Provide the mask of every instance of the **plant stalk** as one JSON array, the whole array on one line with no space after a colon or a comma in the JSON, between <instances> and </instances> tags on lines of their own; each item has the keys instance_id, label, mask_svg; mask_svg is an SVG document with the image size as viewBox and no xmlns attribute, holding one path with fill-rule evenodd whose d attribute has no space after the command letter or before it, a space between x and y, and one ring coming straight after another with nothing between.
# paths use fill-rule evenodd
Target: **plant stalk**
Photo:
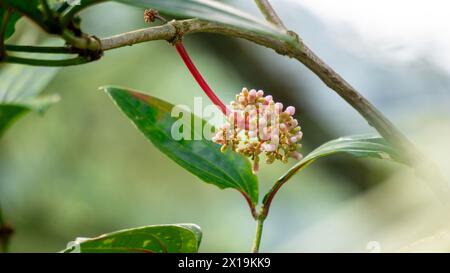
<instances>
[{"instance_id":1,"label":"plant stalk","mask_svg":"<svg viewBox=\"0 0 450 273\"><path fill-rule=\"evenodd\" d=\"M255 0L256 5L257 5L261 12L264 16L267 21L284 30L287 30L284 24L271 5L268 0Z\"/></svg>"},{"instance_id":2,"label":"plant stalk","mask_svg":"<svg viewBox=\"0 0 450 273\"><path fill-rule=\"evenodd\" d=\"M262 235L264 222L265 218L263 217L258 217L256 221L256 230L255 237L252 249L252 253L257 253L259 252Z\"/></svg>"},{"instance_id":3,"label":"plant stalk","mask_svg":"<svg viewBox=\"0 0 450 273\"><path fill-rule=\"evenodd\" d=\"M70 66L84 64L94 61L93 60L87 57L81 56L69 59L55 60L39 59L35 59L25 58L13 56L6 56L2 61L6 63L24 64L32 66L58 67Z\"/></svg>"},{"instance_id":4,"label":"plant stalk","mask_svg":"<svg viewBox=\"0 0 450 273\"><path fill-rule=\"evenodd\" d=\"M60 54L75 54L81 52L75 48L63 46L59 47L47 46L37 46L21 45L17 45L5 44L5 47L6 51L20 52L35 53L39 53Z\"/></svg>"},{"instance_id":5,"label":"plant stalk","mask_svg":"<svg viewBox=\"0 0 450 273\"><path fill-rule=\"evenodd\" d=\"M180 56L183 60L189 70L199 85L212 102L221 110L224 115L226 115L227 111L227 109L223 102L219 99L212 89L209 86L189 56L186 50L181 42L177 42L175 45L177 51Z\"/></svg>"}]
</instances>

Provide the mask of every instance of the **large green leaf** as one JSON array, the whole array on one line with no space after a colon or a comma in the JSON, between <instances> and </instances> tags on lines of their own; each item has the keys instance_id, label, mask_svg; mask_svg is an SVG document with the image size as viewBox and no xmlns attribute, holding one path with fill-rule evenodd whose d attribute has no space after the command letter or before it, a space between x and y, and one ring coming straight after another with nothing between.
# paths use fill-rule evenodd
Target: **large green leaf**
<instances>
[{"instance_id":1,"label":"large green leaf","mask_svg":"<svg viewBox=\"0 0 450 273\"><path fill-rule=\"evenodd\" d=\"M176 225L159 225L128 229L102 235L95 238L79 238L75 241L69 243L67 249L63 250L64 253L197 253L200 244L202 235L201 228L193 224L180 224Z\"/></svg>"},{"instance_id":2,"label":"large green leaf","mask_svg":"<svg viewBox=\"0 0 450 273\"><path fill-rule=\"evenodd\" d=\"M184 18L198 18L221 23L234 26L238 28L256 31L271 35L281 39L288 40L292 38L284 32L278 29L272 25L261 20L250 14L246 13L219 1L207 0L114 0L119 2L144 8L153 8L158 10L163 13L174 16Z\"/></svg>"},{"instance_id":3,"label":"large green leaf","mask_svg":"<svg viewBox=\"0 0 450 273\"><path fill-rule=\"evenodd\" d=\"M356 136L342 137L328 142L322 145L310 153L287 172L282 178L283 179L290 177L318 159L327 156L340 153L346 153L356 157L369 157L396 161L403 164L404 162L400 154L382 137L375 135L358 135Z\"/></svg>"},{"instance_id":4,"label":"large green leaf","mask_svg":"<svg viewBox=\"0 0 450 273\"><path fill-rule=\"evenodd\" d=\"M257 177L252 174L250 162L244 157L232 151L220 152L220 146L208 140L187 140L183 139L179 141L174 140L171 134L172 126L177 119L171 116L171 111L174 105L150 96L143 95L143 94L117 87L103 87L122 111L128 116L137 127L157 148L181 166L205 182L215 185L222 189L229 188L233 188L244 194L255 206L258 201L258 184ZM201 128L191 125L190 128L182 128L185 130L190 130L197 135L202 135ZM193 119L197 119L193 115Z\"/></svg>"},{"instance_id":5,"label":"large green leaf","mask_svg":"<svg viewBox=\"0 0 450 273\"><path fill-rule=\"evenodd\" d=\"M58 101L59 97L55 95L38 98L38 95L46 86L54 76L58 70L57 68L35 67L7 64L5 65L0 65L0 135L18 118L22 115L30 111L35 111L42 113L52 104Z\"/></svg>"}]
</instances>

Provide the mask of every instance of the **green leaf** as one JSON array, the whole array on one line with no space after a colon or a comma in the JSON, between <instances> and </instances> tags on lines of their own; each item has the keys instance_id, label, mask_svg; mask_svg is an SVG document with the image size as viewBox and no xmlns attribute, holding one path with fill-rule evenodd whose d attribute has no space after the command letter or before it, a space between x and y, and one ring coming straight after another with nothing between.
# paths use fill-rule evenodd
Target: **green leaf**
<instances>
[{"instance_id":1,"label":"green leaf","mask_svg":"<svg viewBox=\"0 0 450 273\"><path fill-rule=\"evenodd\" d=\"M69 243L67 249L63 250L64 253L197 253L200 244L202 235L200 227L193 224L179 224L177 225L160 225L150 226L128 229L102 235L95 238L77 238L77 240Z\"/></svg>"},{"instance_id":2,"label":"green leaf","mask_svg":"<svg viewBox=\"0 0 450 273\"><path fill-rule=\"evenodd\" d=\"M356 135L354 136L342 137L328 142L320 146L305 157L299 164L314 161L322 157L338 153L346 153L356 157L369 157L392 160L402 162L402 158L394 148L383 138L377 135Z\"/></svg>"},{"instance_id":3,"label":"green leaf","mask_svg":"<svg viewBox=\"0 0 450 273\"><path fill-rule=\"evenodd\" d=\"M400 154L383 138L376 135L357 135L355 136L342 137L328 142L322 145L310 153L287 172L283 177L289 177L301 170L318 159L327 156L340 153L346 153L356 157L368 157L391 160L401 163L405 163Z\"/></svg>"},{"instance_id":4,"label":"green leaf","mask_svg":"<svg viewBox=\"0 0 450 273\"><path fill-rule=\"evenodd\" d=\"M132 121L143 134L162 152L181 166L205 182L215 185L222 189L229 188L234 188L243 194L255 206L258 201L258 184L257 177L251 172L251 165L247 158L232 151L220 152L220 146L208 140L187 140L183 139L179 141L174 140L171 133L173 123L179 120L171 116L171 112L174 105L147 95L117 87L103 87L117 105ZM198 128L192 124L198 124L198 118L192 115L193 120L190 128L182 128L185 130L190 130L201 137L203 128ZM204 125L207 122L201 121Z\"/></svg>"},{"instance_id":5,"label":"green leaf","mask_svg":"<svg viewBox=\"0 0 450 273\"><path fill-rule=\"evenodd\" d=\"M237 28L255 31L273 36L281 39L288 40L292 39L289 35L270 24L263 21L250 14L244 12L222 2L210 0L114 0L122 3L137 6L143 8L152 8L156 9L162 13L177 17L186 18L197 18L220 23L237 27Z\"/></svg>"},{"instance_id":6,"label":"green leaf","mask_svg":"<svg viewBox=\"0 0 450 273\"><path fill-rule=\"evenodd\" d=\"M7 24L4 35L4 40L6 40L12 36L15 31L15 25L17 22L21 17L21 15L20 14L16 12L12 12L7 23ZM3 22L6 15L6 9L1 6L0 7L0 24L1 26Z\"/></svg>"},{"instance_id":7,"label":"green leaf","mask_svg":"<svg viewBox=\"0 0 450 273\"><path fill-rule=\"evenodd\" d=\"M4 134L5 130L9 128L13 123L17 119L23 115L30 111L34 111L42 114L53 104L59 101L60 99L58 95L53 95L49 96L45 96L33 99L25 100L19 103L0 103L0 137Z\"/></svg>"},{"instance_id":8,"label":"green leaf","mask_svg":"<svg viewBox=\"0 0 450 273\"><path fill-rule=\"evenodd\" d=\"M2 0L2 2L5 6L13 8L16 11L30 18L34 21L40 25L45 28L46 22L45 24L45 19L41 11L42 8L40 4L40 0Z\"/></svg>"},{"instance_id":9,"label":"green leaf","mask_svg":"<svg viewBox=\"0 0 450 273\"><path fill-rule=\"evenodd\" d=\"M41 113L45 112L50 105L58 101L59 97L55 95L40 97L37 96L47 85L54 76L58 70L57 68L35 67L8 64L6 65L0 65L0 137L10 125L21 116L30 111L35 111Z\"/></svg>"}]
</instances>

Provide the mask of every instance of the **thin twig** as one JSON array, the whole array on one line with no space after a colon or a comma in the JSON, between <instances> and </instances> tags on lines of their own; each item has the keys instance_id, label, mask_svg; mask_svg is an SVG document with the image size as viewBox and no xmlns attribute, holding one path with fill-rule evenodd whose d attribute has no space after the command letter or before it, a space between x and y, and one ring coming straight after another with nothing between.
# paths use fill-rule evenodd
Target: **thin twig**
<instances>
[{"instance_id":1,"label":"thin twig","mask_svg":"<svg viewBox=\"0 0 450 273\"><path fill-rule=\"evenodd\" d=\"M69 59L56 60L38 59L25 58L13 56L7 56L2 60L7 63L24 64L34 66L60 67L77 65L84 64L94 61L94 60L88 57L82 56L77 57Z\"/></svg>"},{"instance_id":2,"label":"thin twig","mask_svg":"<svg viewBox=\"0 0 450 273\"><path fill-rule=\"evenodd\" d=\"M62 47L44 46L40 46L18 45L14 45L6 44L4 48L8 51L17 52L38 53L60 54L75 54L80 52L80 51L72 47L60 46Z\"/></svg>"},{"instance_id":3,"label":"thin twig","mask_svg":"<svg viewBox=\"0 0 450 273\"><path fill-rule=\"evenodd\" d=\"M280 28L284 30L287 30L284 24L271 5L268 0L254 0L257 5L259 9L264 16L266 20Z\"/></svg>"}]
</instances>

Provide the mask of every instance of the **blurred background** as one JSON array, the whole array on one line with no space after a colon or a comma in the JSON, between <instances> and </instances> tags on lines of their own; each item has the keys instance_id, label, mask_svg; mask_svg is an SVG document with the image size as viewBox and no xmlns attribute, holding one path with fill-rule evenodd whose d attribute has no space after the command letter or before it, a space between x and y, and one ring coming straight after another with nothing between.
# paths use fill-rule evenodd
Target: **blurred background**
<instances>
[{"instance_id":1,"label":"blurred background","mask_svg":"<svg viewBox=\"0 0 450 273\"><path fill-rule=\"evenodd\" d=\"M62 100L42 116L30 114L16 123L0 141L0 199L5 216L16 229L11 245L12 252L57 252L76 237L91 237L119 229L152 224L197 223L204 231L200 252L249 252L254 234L254 222L242 197L233 190L222 191L213 186L204 184L163 155L146 140L98 87L111 84L124 86L143 91L173 103L193 105L193 96L204 96L172 47L167 42L157 41L109 51L100 61L82 66L60 69L45 89L45 94L60 94ZM443 176L450 179L450 64L450 25L447 1L393 1L321 0L272 0L273 4L288 27L297 32L312 49L379 108L424 152L437 163ZM395 163L370 159L353 159L347 156L335 156L317 162L293 178L277 195L265 225L262 252L368 252L374 249L384 251L450 251L449 213L428 186L432 182L419 179L413 170ZM296 106L304 133L303 155L326 141L345 135L374 132L372 128L347 104L301 64L246 41L213 35L197 34L185 37L185 46L212 87L224 101L230 101L243 86L263 89L285 104ZM103 37L143 27L142 10L114 3L107 3L89 9L82 14L84 31ZM286 166L280 163L263 167L259 174L261 194L267 191L277 178L290 168L292 162ZM21 19L15 39L52 41L28 21ZM259 14L251 1L225 1L250 13Z\"/></svg>"}]
</instances>

